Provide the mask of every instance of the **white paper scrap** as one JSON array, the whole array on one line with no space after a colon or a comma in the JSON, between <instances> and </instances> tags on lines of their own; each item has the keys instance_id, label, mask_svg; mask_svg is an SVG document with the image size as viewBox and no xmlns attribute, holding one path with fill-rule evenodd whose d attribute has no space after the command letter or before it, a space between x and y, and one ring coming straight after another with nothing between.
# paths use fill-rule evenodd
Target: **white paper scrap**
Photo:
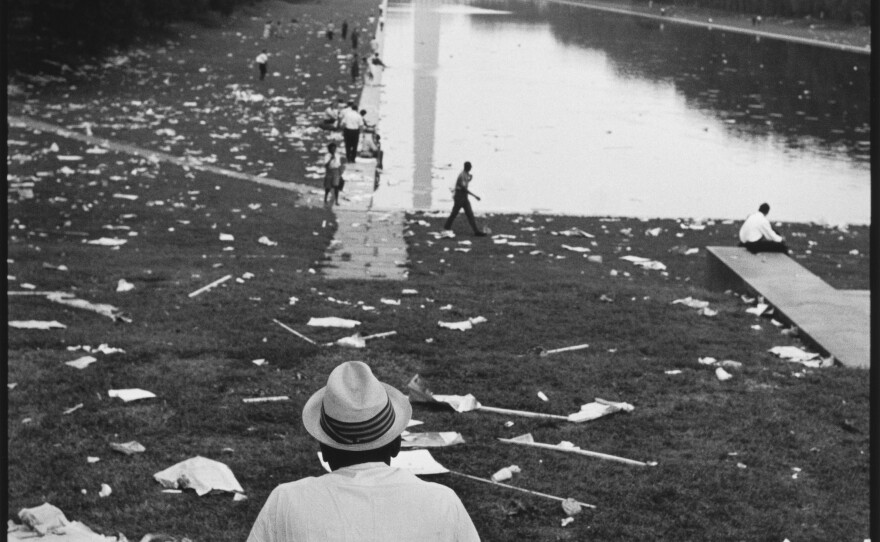
<instances>
[{"instance_id":1,"label":"white paper scrap","mask_svg":"<svg viewBox=\"0 0 880 542\"><path fill-rule=\"evenodd\" d=\"M228 466L223 463L199 456L195 456L155 474L154 479L167 489L184 489L189 488L195 490L198 496L202 496L213 490L244 493L243 489Z\"/></svg>"},{"instance_id":2,"label":"white paper scrap","mask_svg":"<svg viewBox=\"0 0 880 542\"><path fill-rule=\"evenodd\" d=\"M120 246L127 243L127 240L123 239L102 237L94 240L87 241L88 244L103 246L108 246L113 247Z\"/></svg>"},{"instance_id":3,"label":"white paper scrap","mask_svg":"<svg viewBox=\"0 0 880 542\"><path fill-rule=\"evenodd\" d=\"M134 284L129 282L124 279L119 279L116 290L116 292L126 292L134 289Z\"/></svg>"},{"instance_id":4,"label":"white paper scrap","mask_svg":"<svg viewBox=\"0 0 880 542\"><path fill-rule=\"evenodd\" d=\"M405 431L402 436L402 447L420 447L424 448L433 447L443 447L466 443L460 433L456 432L440 432L410 433Z\"/></svg>"},{"instance_id":5,"label":"white paper scrap","mask_svg":"<svg viewBox=\"0 0 880 542\"><path fill-rule=\"evenodd\" d=\"M109 390L108 393L109 397L114 398L119 398L126 402L156 397L156 395L151 392L141 389L136 388L132 389L119 389Z\"/></svg>"},{"instance_id":6,"label":"white paper scrap","mask_svg":"<svg viewBox=\"0 0 880 542\"><path fill-rule=\"evenodd\" d=\"M320 318L312 317L306 325L317 327L324 327L345 328L350 329L362 324L359 321L346 319L335 317L326 317Z\"/></svg>"},{"instance_id":7,"label":"white paper scrap","mask_svg":"<svg viewBox=\"0 0 880 542\"><path fill-rule=\"evenodd\" d=\"M65 329L67 326L56 321L40 321L30 320L28 321L9 321L9 326L20 329L29 329L46 330L54 328Z\"/></svg>"},{"instance_id":8,"label":"white paper scrap","mask_svg":"<svg viewBox=\"0 0 880 542\"><path fill-rule=\"evenodd\" d=\"M91 364L97 361L97 358L90 356L84 356L72 361L65 362L66 365L73 367L77 369L84 369Z\"/></svg>"},{"instance_id":9,"label":"white paper scrap","mask_svg":"<svg viewBox=\"0 0 880 542\"><path fill-rule=\"evenodd\" d=\"M717 367L715 373L718 380L723 381L729 380L733 376L721 367Z\"/></svg>"}]
</instances>

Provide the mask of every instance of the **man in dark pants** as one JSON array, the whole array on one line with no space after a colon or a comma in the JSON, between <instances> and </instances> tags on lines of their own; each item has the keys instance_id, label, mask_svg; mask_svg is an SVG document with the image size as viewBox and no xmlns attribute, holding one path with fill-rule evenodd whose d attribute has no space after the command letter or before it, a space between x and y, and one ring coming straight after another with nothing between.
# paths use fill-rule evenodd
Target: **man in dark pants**
<instances>
[{"instance_id":1,"label":"man in dark pants","mask_svg":"<svg viewBox=\"0 0 880 542\"><path fill-rule=\"evenodd\" d=\"M468 186L472 179L470 172L473 166L469 161L465 161L463 170L459 175L456 181L454 195L454 205L451 213L444 226L444 230L451 230L453 222L461 209L464 209L467 219L473 230L475 236L486 236L486 234L477 227L474 216L468 197L470 195L475 197L479 202L479 197L469 191Z\"/></svg>"},{"instance_id":2,"label":"man in dark pants","mask_svg":"<svg viewBox=\"0 0 880 542\"><path fill-rule=\"evenodd\" d=\"M346 158L349 163L355 163L360 136L360 132L364 125L363 118L357 110L353 102L348 102L348 106L342 113L340 119L340 125L343 131Z\"/></svg>"},{"instance_id":3,"label":"man in dark pants","mask_svg":"<svg viewBox=\"0 0 880 542\"><path fill-rule=\"evenodd\" d=\"M767 203L762 203L759 207L759 211L748 216L739 231L740 245L746 248L750 253L767 252L775 252L788 253L788 248L785 243L783 238L775 232L766 216L769 212L770 208Z\"/></svg>"}]
</instances>

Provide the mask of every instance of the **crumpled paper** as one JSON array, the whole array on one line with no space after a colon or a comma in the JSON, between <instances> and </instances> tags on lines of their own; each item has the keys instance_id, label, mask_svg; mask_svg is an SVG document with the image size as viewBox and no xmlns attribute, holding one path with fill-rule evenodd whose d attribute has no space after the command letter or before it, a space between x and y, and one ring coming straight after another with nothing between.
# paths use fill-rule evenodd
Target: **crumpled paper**
<instances>
[{"instance_id":1,"label":"crumpled paper","mask_svg":"<svg viewBox=\"0 0 880 542\"><path fill-rule=\"evenodd\" d=\"M470 318L468 320L457 322L448 322L438 321L439 328L440 327L448 329L464 331L472 329L474 325L487 322L487 319L481 316Z\"/></svg>"},{"instance_id":2,"label":"crumpled paper","mask_svg":"<svg viewBox=\"0 0 880 542\"><path fill-rule=\"evenodd\" d=\"M597 398L594 402L582 405L580 411L569 415L567 420L578 423L593 420L606 415L621 411L630 412L634 410L634 406L628 403L607 401L602 399Z\"/></svg>"},{"instance_id":3,"label":"crumpled paper","mask_svg":"<svg viewBox=\"0 0 880 542\"><path fill-rule=\"evenodd\" d=\"M167 489L194 489L198 496L203 496L213 490L231 492L244 493L243 489L228 466L223 463L200 456L196 456L174 465L153 475L154 479Z\"/></svg>"}]
</instances>

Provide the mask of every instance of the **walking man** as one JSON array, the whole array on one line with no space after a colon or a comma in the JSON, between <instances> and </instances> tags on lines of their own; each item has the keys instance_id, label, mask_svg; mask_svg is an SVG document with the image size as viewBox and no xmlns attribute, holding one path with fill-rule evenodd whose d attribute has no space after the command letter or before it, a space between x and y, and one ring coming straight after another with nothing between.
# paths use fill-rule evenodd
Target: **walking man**
<instances>
[{"instance_id":1,"label":"walking man","mask_svg":"<svg viewBox=\"0 0 880 542\"><path fill-rule=\"evenodd\" d=\"M260 77L259 78L261 81L264 80L267 72L267 65L268 57L267 50L263 49L261 53L256 57L255 61L259 68Z\"/></svg>"},{"instance_id":2,"label":"walking man","mask_svg":"<svg viewBox=\"0 0 880 542\"><path fill-rule=\"evenodd\" d=\"M472 164L466 160L463 171L459 175L455 184L453 201L454 201L453 209L444 226L444 230L452 230L452 225L460 210L464 209L468 221L474 231L474 235L479 237L486 236L486 233L480 230L477 226L468 196L474 196L479 202L480 198L476 195L469 191L469 185L472 180L472 176L470 172L472 168Z\"/></svg>"},{"instance_id":3,"label":"walking man","mask_svg":"<svg viewBox=\"0 0 880 542\"><path fill-rule=\"evenodd\" d=\"M378 380L362 361L350 361L337 366L329 375L327 385L313 394L303 407L302 420L307 432L320 443L321 453L332 472L316 477L309 477L277 486L268 497L251 530L246 542L327 541L382 541L479 542L479 536L459 497L449 487L419 479L409 471L390 466L391 459L399 454L402 434L411 418L411 406L407 397L395 388Z\"/></svg>"},{"instance_id":4,"label":"walking man","mask_svg":"<svg viewBox=\"0 0 880 542\"><path fill-rule=\"evenodd\" d=\"M358 145L361 130L364 126L364 119L356 109L353 102L348 102L348 106L342 113L340 122L343 132L343 136L346 158L349 163L354 163L356 160Z\"/></svg>"},{"instance_id":5,"label":"walking man","mask_svg":"<svg viewBox=\"0 0 880 542\"><path fill-rule=\"evenodd\" d=\"M749 215L743 224L739 232L740 245L746 248L750 253L767 252L775 252L788 253L788 248L784 242L784 238L775 232L766 216L769 213L770 207L767 203L762 203L759 207L758 212Z\"/></svg>"}]
</instances>

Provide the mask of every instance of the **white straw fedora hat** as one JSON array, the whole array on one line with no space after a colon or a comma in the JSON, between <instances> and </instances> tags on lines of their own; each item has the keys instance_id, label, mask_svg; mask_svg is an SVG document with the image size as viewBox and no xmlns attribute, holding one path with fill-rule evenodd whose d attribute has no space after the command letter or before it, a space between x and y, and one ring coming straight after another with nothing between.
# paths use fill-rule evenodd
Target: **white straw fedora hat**
<instances>
[{"instance_id":1,"label":"white straw fedora hat","mask_svg":"<svg viewBox=\"0 0 880 542\"><path fill-rule=\"evenodd\" d=\"M304 425L309 434L322 443L334 448L349 451L363 451L377 449L393 441L406 427L411 417L412 409L408 398L395 388L378 380L367 365L360 361L350 361L337 366L330 374L326 385L311 396L304 407L302 416Z\"/></svg>"}]
</instances>

